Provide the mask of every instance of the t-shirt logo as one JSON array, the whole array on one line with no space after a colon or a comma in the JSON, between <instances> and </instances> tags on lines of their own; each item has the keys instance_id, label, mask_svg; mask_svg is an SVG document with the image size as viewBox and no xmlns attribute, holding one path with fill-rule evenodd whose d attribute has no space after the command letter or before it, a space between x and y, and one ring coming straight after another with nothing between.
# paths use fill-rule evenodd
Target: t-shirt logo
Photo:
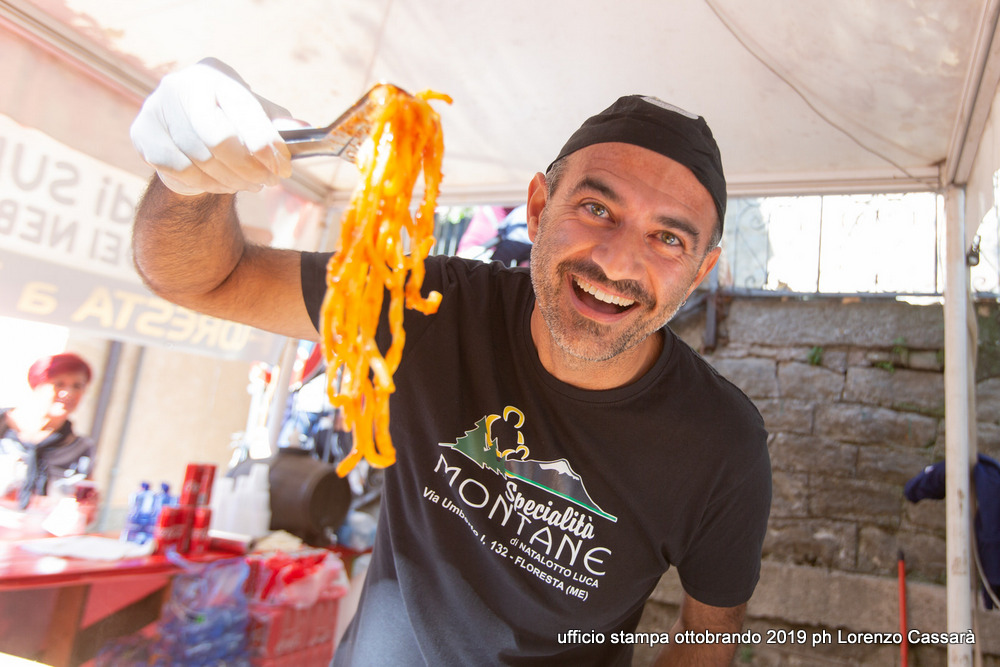
<instances>
[{"instance_id":1,"label":"t-shirt logo","mask_svg":"<svg viewBox=\"0 0 1000 667\"><path fill-rule=\"evenodd\" d=\"M580 475L576 473L567 459L547 460L530 459L530 450L524 442L523 434L517 429L517 442L509 447L502 447L492 433L492 426L498 420L509 421L513 419L515 430L524 424L524 416L516 407L508 406L501 415L489 415L477 421L474 427L452 443L438 443L443 447L448 447L466 456L482 468L491 470L504 478L518 480L573 503L612 522L617 522L617 517L603 510L590 496Z\"/></svg>"},{"instance_id":2,"label":"t-shirt logo","mask_svg":"<svg viewBox=\"0 0 1000 667\"><path fill-rule=\"evenodd\" d=\"M587 490L583 480L566 459L548 460L533 459L521 428L526 420L522 411L509 405L499 414L485 415L453 442L438 442L440 449L433 465L433 476L422 490L422 500L450 513L467 526L473 537L515 576L536 578L554 592L586 602L599 590L603 578L615 567L614 552L609 546L609 531L614 531L619 518L600 507Z\"/></svg>"}]
</instances>

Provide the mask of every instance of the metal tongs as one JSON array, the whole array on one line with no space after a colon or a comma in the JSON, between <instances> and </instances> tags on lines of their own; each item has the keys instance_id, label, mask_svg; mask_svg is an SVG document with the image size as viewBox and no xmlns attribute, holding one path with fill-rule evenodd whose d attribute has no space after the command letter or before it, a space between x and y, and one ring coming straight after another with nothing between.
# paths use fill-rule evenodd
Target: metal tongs
<instances>
[{"instance_id":1,"label":"metal tongs","mask_svg":"<svg viewBox=\"0 0 1000 667\"><path fill-rule=\"evenodd\" d=\"M334 156L353 162L360 146L371 133L373 120L379 101L373 95L376 90L388 88L407 95L400 87L389 84L378 84L370 89L356 102L332 123L324 127L306 127L280 131L279 134L286 143L293 159L314 156Z\"/></svg>"},{"instance_id":2,"label":"metal tongs","mask_svg":"<svg viewBox=\"0 0 1000 667\"><path fill-rule=\"evenodd\" d=\"M335 156L353 162L360 146L371 133L374 116L381 96L375 95L378 90L388 88L390 91L409 94L398 86L380 83L372 87L356 102L331 124L325 127L305 127L278 131L288 147L292 158L315 156ZM199 63L213 68L235 80L250 91L250 86L233 68L218 59L212 57L203 59ZM255 94L260 103L270 112L277 111L284 115L288 113L284 108Z\"/></svg>"}]
</instances>

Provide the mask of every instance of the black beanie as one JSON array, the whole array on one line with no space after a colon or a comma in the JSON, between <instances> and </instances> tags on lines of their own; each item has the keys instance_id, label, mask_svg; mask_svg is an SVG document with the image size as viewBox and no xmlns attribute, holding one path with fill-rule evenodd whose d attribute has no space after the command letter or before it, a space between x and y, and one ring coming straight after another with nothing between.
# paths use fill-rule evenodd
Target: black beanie
<instances>
[{"instance_id":1,"label":"black beanie","mask_svg":"<svg viewBox=\"0 0 1000 667\"><path fill-rule=\"evenodd\" d=\"M703 118L650 96L630 95L622 97L602 112L586 120L568 140L553 163L582 148L596 143L619 142L633 144L659 153L687 167L709 192L715 204L721 228L724 223L727 198L725 180L720 151L709 127Z\"/></svg>"}]
</instances>

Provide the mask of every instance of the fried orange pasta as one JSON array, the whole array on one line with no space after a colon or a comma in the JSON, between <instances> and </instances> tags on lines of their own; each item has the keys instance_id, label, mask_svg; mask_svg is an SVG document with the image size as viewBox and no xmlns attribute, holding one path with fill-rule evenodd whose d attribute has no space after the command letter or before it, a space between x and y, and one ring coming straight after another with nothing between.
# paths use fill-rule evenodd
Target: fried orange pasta
<instances>
[{"instance_id":1,"label":"fried orange pasta","mask_svg":"<svg viewBox=\"0 0 1000 667\"><path fill-rule=\"evenodd\" d=\"M322 347L327 365L328 392L332 405L343 410L347 427L354 430L354 449L336 468L344 476L364 457L373 467L387 467L396 461L389 430L389 396L395 389L392 377L400 361L405 339L403 324L404 306L428 314L435 313L442 297L436 291L423 298L424 261L433 246L434 214L441 176L443 141L439 116L431 107L428 100L452 101L447 96L427 91L413 96L393 86L379 86L371 93L374 104L370 137L358 152L356 163L362 176L341 221L340 248L327 266L327 289L321 312ZM376 344L375 337L385 298L389 298L388 314L392 343L383 356ZM410 206L414 188L422 174L424 189L422 201L415 215L411 215Z\"/></svg>"}]
</instances>

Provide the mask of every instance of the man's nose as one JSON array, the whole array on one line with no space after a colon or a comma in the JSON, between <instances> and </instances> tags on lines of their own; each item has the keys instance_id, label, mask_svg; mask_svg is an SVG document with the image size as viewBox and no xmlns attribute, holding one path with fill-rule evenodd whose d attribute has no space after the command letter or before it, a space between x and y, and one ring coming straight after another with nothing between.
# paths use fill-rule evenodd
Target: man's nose
<instances>
[{"instance_id":1,"label":"man's nose","mask_svg":"<svg viewBox=\"0 0 1000 667\"><path fill-rule=\"evenodd\" d=\"M639 274L644 250L641 236L622 226L607 234L596 246L592 254L592 258L602 269L609 280L619 280L636 279Z\"/></svg>"}]
</instances>

